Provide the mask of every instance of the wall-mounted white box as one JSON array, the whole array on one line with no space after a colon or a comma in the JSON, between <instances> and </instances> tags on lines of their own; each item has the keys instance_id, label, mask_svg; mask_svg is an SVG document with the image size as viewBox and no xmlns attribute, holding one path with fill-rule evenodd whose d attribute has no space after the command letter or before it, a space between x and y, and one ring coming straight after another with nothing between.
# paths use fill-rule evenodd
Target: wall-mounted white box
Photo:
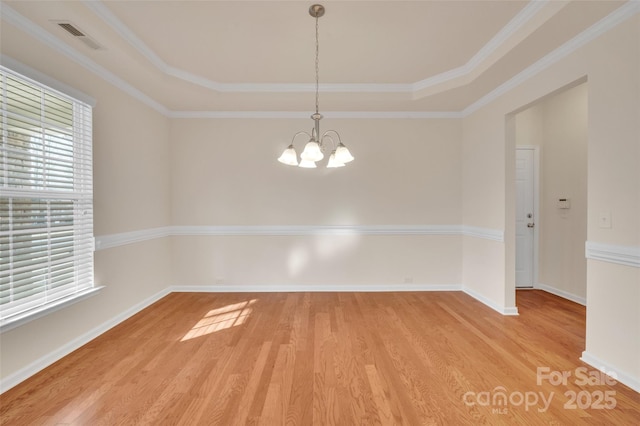
<instances>
[{"instance_id":1,"label":"wall-mounted white box","mask_svg":"<svg viewBox=\"0 0 640 426\"><path fill-rule=\"evenodd\" d=\"M571 207L571 203L569 198L559 198L557 202L557 208L560 209L570 209Z\"/></svg>"}]
</instances>

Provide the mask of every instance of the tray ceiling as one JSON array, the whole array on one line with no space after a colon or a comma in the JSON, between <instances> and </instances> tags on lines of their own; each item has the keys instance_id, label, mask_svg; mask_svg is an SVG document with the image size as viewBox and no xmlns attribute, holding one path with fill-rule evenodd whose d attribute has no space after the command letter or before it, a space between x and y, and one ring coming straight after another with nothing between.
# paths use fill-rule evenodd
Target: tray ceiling
<instances>
[{"instance_id":1,"label":"tray ceiling","mask_svg":"<svg viewBox=\"0 0 640 426\"><path fill-rule=\"evenodd\" d=\"M285 1L6 1L2 3L2 53L9 55L33 36L59 49L69 49L67 56L87 67L106 71L168 111L307 111L313 108L315 31L314 20L307 11L312 2ZM460 111L621 7L626 2L606 1L543 2L507 1L329 1L323 3L328 11L320 20L320 58L321 110L348 111ZM73 36L59 26L60 22L70 23L99 45L100 49Z\"/></svg>"}]
</instances>

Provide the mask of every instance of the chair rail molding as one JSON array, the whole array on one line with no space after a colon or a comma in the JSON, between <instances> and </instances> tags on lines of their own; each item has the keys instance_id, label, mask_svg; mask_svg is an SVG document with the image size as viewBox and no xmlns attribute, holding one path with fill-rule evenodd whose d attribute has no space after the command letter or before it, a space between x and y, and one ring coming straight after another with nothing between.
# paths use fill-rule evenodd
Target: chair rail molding
<instances>
[{"instance_id":1,"label":"chair rail molding","mask_svg":"<svg viewBox=\"0 0 640 426\"><path fill-rule=\"evenodd\" d=\"M585 255L587 259L596 260L639 268L640 268L640 246L630 246L607 244L599 243L591 241L587 241L585 245Z\"/></svg>"},{"instance_id":2,"label":"chair rail molding","mask_svg":"<svg viewBox=\"0 0 640 426\"><path fill-rule=\"evenodd\" d=\"M308 236L327 235L331 236L350 235L379 235L383 236L412 235L435 235L466 236L491 240L500 242L504 242L504 231L502 230L463 225L449 224L451 225L232 225L210 226L168 226L97 236L95 246L96 250L102 250L144 241L172 236Z\"/></svg>"}]
</instances>

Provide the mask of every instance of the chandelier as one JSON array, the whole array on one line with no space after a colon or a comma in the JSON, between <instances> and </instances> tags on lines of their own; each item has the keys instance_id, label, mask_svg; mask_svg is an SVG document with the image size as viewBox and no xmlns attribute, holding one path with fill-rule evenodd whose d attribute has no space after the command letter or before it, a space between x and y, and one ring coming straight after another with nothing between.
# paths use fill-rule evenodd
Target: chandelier
<instances>
[{"instance_id":1,"label":"chandelier","mask_svg":"<svg viewBox=\"0 0 640 426\"><path fill-rule=\"evenodd\" d=\"M294 135L290 144L278 159L283 164L305 168L316 168L316 163L324 158L324 152L330 141L331 152L326 168L331 168L342 167L347 163L353 160L354 158L345 145L341 142L339 134L334 130L327 130L320 137L320 121L323 117L319 112L319 29L318 20L325 14L325 7L319 4L314 4L309 9L309 14L315 18L315 74L316 78L315 83L315 113L310 118L315 122L310 134L304 131L299 132ZM294 145L295 139L301 135L306 135L308 141L300 155L300 161L298 161L297 155ZM337 138L337 144L333 138Z\"/></svg>"}]
</instances>

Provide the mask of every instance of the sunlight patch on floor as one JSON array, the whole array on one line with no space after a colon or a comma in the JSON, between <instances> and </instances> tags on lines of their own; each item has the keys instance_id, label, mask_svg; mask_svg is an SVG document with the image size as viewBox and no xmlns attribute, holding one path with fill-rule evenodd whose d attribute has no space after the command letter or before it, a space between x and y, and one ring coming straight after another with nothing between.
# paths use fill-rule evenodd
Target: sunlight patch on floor
<instances>
[{"instance_id":1,"label":"sunlight patch on floor","mask_svg":"<svg viewBox=\"0 0 640 426\"><path fill-rule=\"evenodd\" d=\"M209 311L180 341L184 341L199 337L240 325L245 323L252 311L251 305L258 301L256 299L246 301L229 305Z\"/></svg>"}]
</instances>

